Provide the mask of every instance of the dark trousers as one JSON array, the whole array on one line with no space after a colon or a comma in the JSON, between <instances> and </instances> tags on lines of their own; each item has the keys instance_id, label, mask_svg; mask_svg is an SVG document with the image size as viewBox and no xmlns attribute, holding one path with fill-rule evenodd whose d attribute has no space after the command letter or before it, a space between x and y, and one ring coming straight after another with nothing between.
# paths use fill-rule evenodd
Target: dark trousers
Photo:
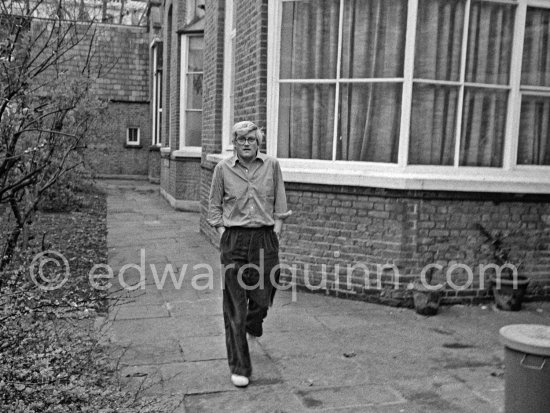
<instances>
[{"instance_id":1,"label":"dark trousers","mask_svg":"<svg viewBox=\"0 0 550 413\"><path fill-rule=\"evenodd\" d=\"M246 333L259 337L263 332L262 324L272 303L276 285L279 281L280 272L278 267L279 261L278 254L279 246L277 237L272 227L252 228L240 228L227 228L222 237L220 243L222 269L224 276L223 309L228 361L231 373L250 377L252 370Z\"/></svg>"}]
</instances>

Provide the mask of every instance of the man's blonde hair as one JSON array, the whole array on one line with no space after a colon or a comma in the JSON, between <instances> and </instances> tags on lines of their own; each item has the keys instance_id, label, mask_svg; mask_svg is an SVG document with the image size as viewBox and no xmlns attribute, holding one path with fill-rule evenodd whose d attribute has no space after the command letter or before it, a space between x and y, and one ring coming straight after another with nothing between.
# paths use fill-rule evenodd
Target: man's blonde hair
<instances>
[{"instance_id":1,"label":"man's blonde hair","mask_svg":"<svg viewBox=\"0 0 550 413\"><path fill-rule=\"evenodd\" d=\"M257 125L250 121L243 121L235 123L233 127L233 137L234 139L240 136L245 135L252 131L256 131L256 139L259 145L261 145L263 141L264 135L260 128Z\"/></svg>"}]
</instances>

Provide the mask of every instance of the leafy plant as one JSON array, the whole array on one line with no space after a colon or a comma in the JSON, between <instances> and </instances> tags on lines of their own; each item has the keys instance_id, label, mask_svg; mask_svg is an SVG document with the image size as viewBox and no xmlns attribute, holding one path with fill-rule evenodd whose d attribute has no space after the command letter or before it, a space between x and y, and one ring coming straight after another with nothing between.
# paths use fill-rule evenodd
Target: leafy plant
<instances>
[{"instance_id":1,"label":"leafy plant","mask_svg":"<svg viewBox=\"0 0 550 413\"><path fill-rule=\"evenodd\" d=\"M509 246L506 246L505 242L509 235L504 233L501 231L491 232L485 228L482 224L478 223L477 222L476 227L484 238L485 242L488 246L491 252L491 255L495 263L501 266L505 264L510 262L510 254L511 250Z\"/></svg>"}]
</instances>

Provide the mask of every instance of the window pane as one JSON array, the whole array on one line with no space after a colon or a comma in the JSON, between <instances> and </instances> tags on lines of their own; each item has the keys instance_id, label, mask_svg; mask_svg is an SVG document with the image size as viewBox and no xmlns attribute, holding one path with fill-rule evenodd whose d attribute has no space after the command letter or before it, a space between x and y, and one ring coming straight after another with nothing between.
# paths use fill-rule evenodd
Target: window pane
<instances>
[{"instance_id":1,"label":"window pane","mask_svg":"<svg viewBox=\"0 0 550 413\"><path fill-rule=\"evenodd\" d=\"M281 37L280 64L280 79L302 79L335 78L336 73L339 9L339 0L321 0L317 1L283 2Z\"/></svg>"},{"instance_id":2,"label":"window pane","mask_svg":"<svg viewBox=\"0 0 550 413\"><path fill-rule=\"evenodd\" d=\"M523 96L521 108L521 114L519 140L517 163L523 165L550 165L550 97Z\"/></svg>"},{"instance_id":3,"label":"window pane","mask_svg":"<svg viewBox=\"0 0 550 413\"><path fill-rule=\"evenodd\" d=\"M156 90L157 94L157 104L159 109L162 109L162 74L158 74L156 80L157 78L157 86Z\"/></svg>"},{"instance_id":4,"label":"window pane","mask_svg":"<svg viewBox=\"0 0 550 413\"><path fill-rule=\"evenodd\" d=\"M354 0L346 2L343 25L342 78L364 78L403 77L405 34L407 16L407 0L382 0L358 1Z\"/></svg>"},{"instance_id":5,"label":"window pane","mask_svg":"<svg viewBox=\"0 0 550 413\"><path fill-rule=\"evenodd\" d=\"M470 20L468 38L468 48L466 66L466 81L487 84L508 84L509 78L515 6L507 4L501 4L477 1L473 1L471 5Z\"/></svg>"},{"instance_id":6,"label":"window pane","mask_svg":"<svg viewBox=\"0 0 550 413\"><path fill-rule=\"evenodd\" d=\"M453 165L454 161L456 121L456 116L458 97L458 88L454 87L418 84L413 86L413 92L408 163L426 165Z\"/></svg>"},{"instance_id":7,"label":"window pane","mask_svg":"<svg viewBox=\"0 0 550 413\"><path fill-rule=\"evenodd\" d=\"M344 160L379 162L397 162L398 148L400 125L402 84L374 84L348 84L342 86L340 103L341 115L337 155L337 159Z\"/></svg>"},{"instance_id":8,"label":"window pane","mask_svg":"<svg viewBox=\"0 0 550 413\"><path fill-rule=\"evenodd\" d=\"M155 47L156 57L156 69L157 71L162 70L163 62L163 43L157 43Z\"/></svg>"},{"instance_id":9,"label":"window pane","mask_svg":"<svg viewBox=\"0 0 550 413\"><path fill-rule=\"evenodd\" d=\"M202 120L202 111L196 111L194 112L186 112L186 119L185 130L186 146L201 146Z\"/></svg>"},{"instance_id":10,"label":"window pane","mask_svg":"<svg viewBox=\"0 0 550 413\"><path fill-rule=\"evenodd\" d=\"M549 41L550 33L550 9L528 8L527 12L523 55L522 74L521 82L525 85L540 86L550 86L550 45Z\"/></svg>"},{"instance_id":11,"label":"window pane","mask_svg":"<svg viewBox=\"0 0 550 413\"><path fill-rule=\"evenodd\" d=\"M189 72L199 72L203 71L203 58L204 38L201 36L190 36L189 39L188 69Z\"/></svg>"},{"instance_id":12,"label":"window pane","mask_svg":"<svg viewBox=\"0 0 550 413\"><path fill-rule=\"evenodd\" d=\"M332 159L332 152L334 128L335 85L294 84L281 84L279 102L278 149L278 157L285 158L321 159L327 160Z\"/></svg>"},{"instance_id":13,"label":"window pane","mask_svg":"<svg viewBox=\"0 0 550 413\"><path fill-rule=\"evenodd\" d=\"M460 166L477 166L498 167L502 166L502 157L505 128L508 92L471 88L465 88L460 153Z\"/></svg>"},{"instance_id":14,"label":"window pane","mask_svg":"<svg viewBox=\"0 0 550 413\"><path fill-rule=\"evenodd\" d=\"M459 81L460 64L465 8L465 0L420 0L419 4L416 34L415 64L414 73L415 78Z\"/></svg>"},{"instance_id":15,"label":"window pane","mask_svg":"<svg viewBox=\"0 0 550 413\"><path fill-rule=\"evenodd\" d=\"M187 86L186 84L187 96L186 109L202 109L202 88L203 74L196 74L194 75L187 75Z\"/></svg>"}]
</instances>

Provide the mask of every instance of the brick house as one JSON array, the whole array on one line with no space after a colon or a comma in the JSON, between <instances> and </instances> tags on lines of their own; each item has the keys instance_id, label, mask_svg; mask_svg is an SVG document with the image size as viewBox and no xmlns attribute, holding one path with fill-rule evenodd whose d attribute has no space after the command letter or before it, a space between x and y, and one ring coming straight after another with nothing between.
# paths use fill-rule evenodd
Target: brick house
<instances>
[{"instance_id":1,"label":"brick house","mask_svg":"<svg viewBox=\"0 0 550 413\"><path fill-rule=\"evenodd\" d=\"M408 284L429 267L438 282L447 282L445 302L480 302L490 295L478 265L492 262L478 226L508 234L522 274L531 277L529 295L535 299L550 298L550 0L365 0L292 1L288 0L170 0L150 4L150 29L152 142L155 149L150 152L149 176L160 175L161 192L174 207L201 212L201 231L216 244L217 236L205 221L210 182L215 164L232 153L230 127L235 121L252 120L266 129L265 151L280 158L292 215L286 222L281 252L287 282L337 295L387 302L400 301Z\"/></svg>"}]
</instances>

